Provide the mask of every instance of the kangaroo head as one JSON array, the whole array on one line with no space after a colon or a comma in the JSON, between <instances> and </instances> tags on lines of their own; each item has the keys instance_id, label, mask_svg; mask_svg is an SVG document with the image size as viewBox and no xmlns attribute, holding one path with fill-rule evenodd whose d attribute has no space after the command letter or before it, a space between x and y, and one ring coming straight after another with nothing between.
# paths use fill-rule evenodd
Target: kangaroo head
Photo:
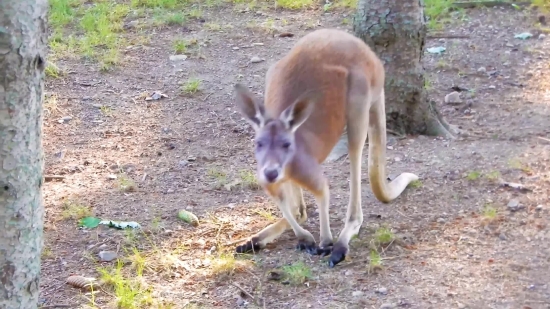
<instances>
[{"instance_id":1,"label":"kangaroo head","mask_svg":"<svg viewBox=\"0 0 550 309\"><path fill-rule=\"evenodd\" d=\"M263 102L257 98L244 86L236 83L235 87L237 108L240 112L253 128L255 132L255 156L257 163L257 176L260 184L267 184L279 182L285 178L284 172L286 166L291 160L296 152L295 137L295 132L307 119L310 115L313 109L312 101L309 96L302 96L296 100L277 117L272 117L266 114Z\"/></svg>"}]
</instances>

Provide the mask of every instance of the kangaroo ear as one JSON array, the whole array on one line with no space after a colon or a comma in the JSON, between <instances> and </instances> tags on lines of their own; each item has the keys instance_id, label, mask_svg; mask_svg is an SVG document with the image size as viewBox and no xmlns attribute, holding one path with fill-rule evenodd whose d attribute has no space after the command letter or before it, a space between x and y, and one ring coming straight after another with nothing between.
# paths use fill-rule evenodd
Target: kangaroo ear
<instances>
[{"instance_id":1,"label":"kangaroo ear","mask_svg":"<svg viewBox=\"0 0 550 309\"><path fill-rule=\"evenodd\" d=\"M264 125L265 119L265 109L262 102L255 97L244 85L237 83L234 87L236 95L236 102L237 108L247 121L252 125L255 130L257 130Z\"/></svg>"},{"instance_id":2,"label":"kangaroo ear","mask_svg":"<svg viewBox=\"0 0 550 309\"><path fill-rule=\"evenodd\" d=\"M280 115L279 119L284 122L286 126L291 132L295 132L308 118L311 114L314 108L316 102L318 98L318 96L310 94L306 94L301 96L291 105L284 110Z\"/></svg>"}]
</instances>

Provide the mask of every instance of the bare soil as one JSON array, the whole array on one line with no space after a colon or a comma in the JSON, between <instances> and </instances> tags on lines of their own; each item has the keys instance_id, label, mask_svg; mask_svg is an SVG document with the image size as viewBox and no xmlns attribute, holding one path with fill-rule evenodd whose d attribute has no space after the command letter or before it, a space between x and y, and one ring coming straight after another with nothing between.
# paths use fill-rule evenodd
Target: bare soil
<instances>
[{"instance_id":1,"label":"bare soil","mask_svg":"<svg viewBox=\"0 0 550 309\"><path fill-rule=\"evenodd\" d=\"M297 39L319 27L335 27L351 30L349 12L342 9L295 11L276 10L244 11L228 5L205 10L203 20L190 20L186 25L149 29L150 43L124 47L124 63L108 72L101 72L95 63L66 59L56 64L69 73L61 78L47 78L47 96L57 95L59 110L45 114L44 135L47 175L62 175L63 179L46 182L44 193L46 212L45 248L42 263L41 300L44 305L64 304L76 309L94 304L98 308L115 308L116 293L108 287L94 292L94 297L64 283L72 273L99 278L98 267L113 268L116 262L99 262L98 251L113 250L124 262L124 274L135 277L135 247L146 260L142 280L150 289L153 302L135 308L422 308L550 308L550 75L550 37L539 39L538 11L505 8L479 8L466 10L437 34L448 38L429 38L426 47L443 46L447 49L441 55L426 53L424 60L429 92L448 121L465 131L457 140L420 136L388 136L388 173L414 172L421 177L422 187L410 188L388 206L373 198L364 166L363 192L364 230L352 243L348 260L332 269L319 257L295 250L296 239L291 231L254 256L233 261L221 253L232 253L236 244L225 246L262 228L281 213L253 183L252 131L236 111L231 87L239 81L261 94L267 67L287 52ZM324 165L331 184L331 228L336 236L341 230L348 200L349 163L346 157ZM101 226L92 230L78 228L67 201L90 207L94 216L104 219L135 221L143 225L139 231L123 231ZM294 284L270 279L270 271L302 260L312 273L305 282ZM391 228L397 239L381 251L382 269L369 269L374 230L382 226ZM202 45L193 47L186 61L171 61L173 39L194 39ZM308 196L309 218L304 226L316 236L320 230L314 201ZM197 228L179 220L176 215L181 208L196 214L201 222ZM461 104L446 104L443 99L453 86L464 88ZM182 94L181 85L194 76L202 81L198 93ZM147 102L142 95L158 90L169 97ZM127 177L136 183L135 191L120 189L120 179ZM518 190L500 185L500 180L525 185L530 190ZM516 39L513 35L528 31L535 35L527 40ZM139 37L144 33L128 29L128 37ZM266 60L251 64L252 56ZM486 209L497 209L493 217ZM292 37L278 35L285 32L292 33Z\"/></svg>"}]
</instances>

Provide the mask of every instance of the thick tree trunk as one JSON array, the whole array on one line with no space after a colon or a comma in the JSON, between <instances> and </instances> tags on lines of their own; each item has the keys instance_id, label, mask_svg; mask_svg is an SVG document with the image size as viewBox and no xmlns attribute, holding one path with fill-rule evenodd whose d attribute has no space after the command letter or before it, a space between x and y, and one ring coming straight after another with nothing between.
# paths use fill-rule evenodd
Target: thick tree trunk
<instances>
[{"instance_id":1,"label":"thick tree trunk","mask_svg":"<svg viewBox=\"0 0 550 309\"><path fill-rule=\"evenodd\" d=\"M425 89L424 69L421 61L424 50L424 45L426 34L425 18L423 12L423 0L359 0L354 21L354 29L355 35L367 43L384 62L386 73L386 85L385 89L386 97L387 126L391 130L402 133L451 136L452 127L439 115L434 102L428 101Z\"/></svg>"},{"instance_id":2,"label":"thick tree trunk","mask_svg":"<svg viewBox=\"0 0 550 309\"><path fill-rule=\"evenodd\" d=\"M39 294L40 260L43 237L43 208L41 188L43 180L42 121L43 82L47 39L46 34L46 16L48 8L48 0L0 0L0 308L13 309L22 308L37 308Z\"/></svg>"}]
</instances>

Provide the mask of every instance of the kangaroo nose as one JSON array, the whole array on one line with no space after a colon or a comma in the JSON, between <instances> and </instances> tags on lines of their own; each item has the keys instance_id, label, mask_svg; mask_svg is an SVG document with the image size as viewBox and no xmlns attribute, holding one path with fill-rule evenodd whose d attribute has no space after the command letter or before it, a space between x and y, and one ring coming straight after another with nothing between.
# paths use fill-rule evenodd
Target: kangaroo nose
<instances>
[{"instance_id":1,"label":"kangaroo nose","mask_svg":"<svg viewBox=\"0 0 550 309\"><path fill-rule=\"evenodd\" d=\"M278 172L277 169L266 169L264 172L264 174L266 178L269 182L273 182L278 176Z\"/></svg>"}]
</instances>

